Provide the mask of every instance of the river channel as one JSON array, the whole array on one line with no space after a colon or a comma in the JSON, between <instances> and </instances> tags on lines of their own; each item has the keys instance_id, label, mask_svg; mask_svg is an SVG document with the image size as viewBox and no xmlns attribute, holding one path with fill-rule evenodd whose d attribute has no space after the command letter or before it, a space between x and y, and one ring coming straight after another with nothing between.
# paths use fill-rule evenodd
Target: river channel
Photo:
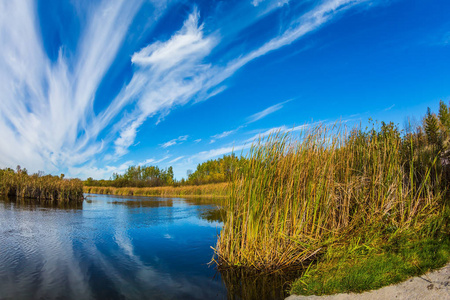
<instances>
[{"instance_id":1,"label":"river channel","mask_svg":"<svg viewBox=\"0 0 450 300\"><path fill-rule=\"evenodd\" d=\"M84 203L77 205L52 205L23 200L0 199L0 299L259 299L281 299L285 296L283 279L273 278L248 277L242 278L234 273L219 273L214 265L209 265L222 224L218 202L214 200L173 198L126 197L88 194Z\"/></svg>"}]
</instances>

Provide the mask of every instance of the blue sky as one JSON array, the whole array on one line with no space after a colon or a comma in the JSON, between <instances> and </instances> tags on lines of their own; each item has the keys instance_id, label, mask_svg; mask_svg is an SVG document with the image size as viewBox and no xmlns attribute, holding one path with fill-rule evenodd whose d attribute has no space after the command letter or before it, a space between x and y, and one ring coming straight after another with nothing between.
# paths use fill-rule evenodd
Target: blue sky
<instances>
[{"instance_id":1,"label":"blue sky","mask_svg":"<svg viewBox=\"0 0 450 300\"><path fill-rule=\"evenodd\" d=\"M230 153L245 151L255 137L277 130L298 130L306 123L345 120L348 124L364 122L370 117L377 120L393 121L401 125L409 115L420 119L428 106L436 110L440 99L449 102L450 96L450 2L441 0L416 1L412 0L343 0L301 1L289 0L191 1L154 0L36 1L0 1L0 167L22 166L33 172L40 170L53 174L65 173L69 177L109 178L113 172L122 172L130 165L173 166L177 178L185 177L188 169L194 170L198 163Z\"/></svg>"}]
</instances>

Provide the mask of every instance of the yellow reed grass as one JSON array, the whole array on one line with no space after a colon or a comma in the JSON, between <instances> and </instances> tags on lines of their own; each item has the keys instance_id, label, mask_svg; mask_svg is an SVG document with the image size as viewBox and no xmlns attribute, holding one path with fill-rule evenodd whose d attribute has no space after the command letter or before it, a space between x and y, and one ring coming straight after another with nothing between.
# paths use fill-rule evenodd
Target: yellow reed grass
<instances>
[{"instance_id":1,"label":"yellow reed grass","mask_svg":"<svg viewBox=\"0 0 450 300\"><path fill-rule=\"evenodd\" d=\"M240 166L230 187L230 197L225 200L227 217L215 249L216 255L215 261L221 266L239 266L262 270L282 269L300 265L318 255L331 243L344 242L349 237L366 228L379 227L379 232L400 230L416 225L428 216L436 212L440 196L436 189L437 181L431 180L430 170L434 168L433 162L423 171L414 168L413 158L402 152L404 142L395 126L385 125L379 130L374 129L365 131L357 129L348 132L342 125L329 126L319 126L303 131L299 135L278 133L257 142L252 146L247 158Z\"/></svg>"}]
</instances>

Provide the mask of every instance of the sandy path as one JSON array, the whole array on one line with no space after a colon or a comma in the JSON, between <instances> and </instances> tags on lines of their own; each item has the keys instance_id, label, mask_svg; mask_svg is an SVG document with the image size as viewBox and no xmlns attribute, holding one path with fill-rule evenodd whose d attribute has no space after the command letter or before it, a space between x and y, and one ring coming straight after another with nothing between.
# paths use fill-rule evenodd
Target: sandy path
<instances>
[{"instance_id":1,"label":"sandy path","mask_svg":"<svg viewBox=\"0 0 450 300\"><path fill-rule=\"evenodd\" d=\"M422 300L426 299L439 300L450 300L450 263L441 269L416 277L410 279L404 282L394 285L388 286L377 290L361 293L363 294L340 294L328 296L299 296L293 295L285 299L288 300L363 300L386 299L394 299L398 300L407 299L413 299Z\"/></svg>"}]
</instances>

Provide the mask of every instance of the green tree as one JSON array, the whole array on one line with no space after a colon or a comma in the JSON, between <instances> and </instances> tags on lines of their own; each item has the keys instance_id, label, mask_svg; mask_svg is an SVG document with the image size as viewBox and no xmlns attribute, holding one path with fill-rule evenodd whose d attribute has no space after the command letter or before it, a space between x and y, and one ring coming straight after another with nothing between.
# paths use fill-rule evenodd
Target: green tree
<instances>
[{"instance_id":1,"label":"green tree","mask_svg":"<svg viewBox=\"0 0 450 300\"><path fill-rule=\"evenodd\" d=\"M441 145L441 139L439 133L439 122L437 117L433 114L432 115L431 111L429 107L427 109L427 113L424 122L425 132L427 136L428 143L433 146L439 148L437 149L442 148Z\"/></svg>"},{"instance_id":2,"label":"green tree","mask_svg":"<svg viewBox=\"0 0 450 300\"><path fill-rule=\"evenodd\" d=\"M221 158L213 160L209 160L198 165L196 171L192 173L188 173L188 177L187 184L192 184L196 185L212 183L224 182L232 180L232 176L236 169L239 163L242 158L238 158L233 154L229 155L225 155Z\"/></svg>"},{"instance_id":3,"label":"green tree","mask_svg":"<svg viewBox=\"0 0 450 300\"><path fill-rule=\"evenodd\" d=\"M450 115L448 106L441 100L439 104L439 112L438 116L443 130L444 130L447 134L450 128Z\"/></svg>"},{"instance_id":4,"label":"green tree","mask_svg":"<svg viewBox=\"0 0 450 300\"><path fill-rule=\"evenodd\" d=\"M175 184L174 183L174 174L172 166L170 166L167 171L167 176L168 180L167 180L166 184L171 185Z\"/></svg>"}]
</instances>

